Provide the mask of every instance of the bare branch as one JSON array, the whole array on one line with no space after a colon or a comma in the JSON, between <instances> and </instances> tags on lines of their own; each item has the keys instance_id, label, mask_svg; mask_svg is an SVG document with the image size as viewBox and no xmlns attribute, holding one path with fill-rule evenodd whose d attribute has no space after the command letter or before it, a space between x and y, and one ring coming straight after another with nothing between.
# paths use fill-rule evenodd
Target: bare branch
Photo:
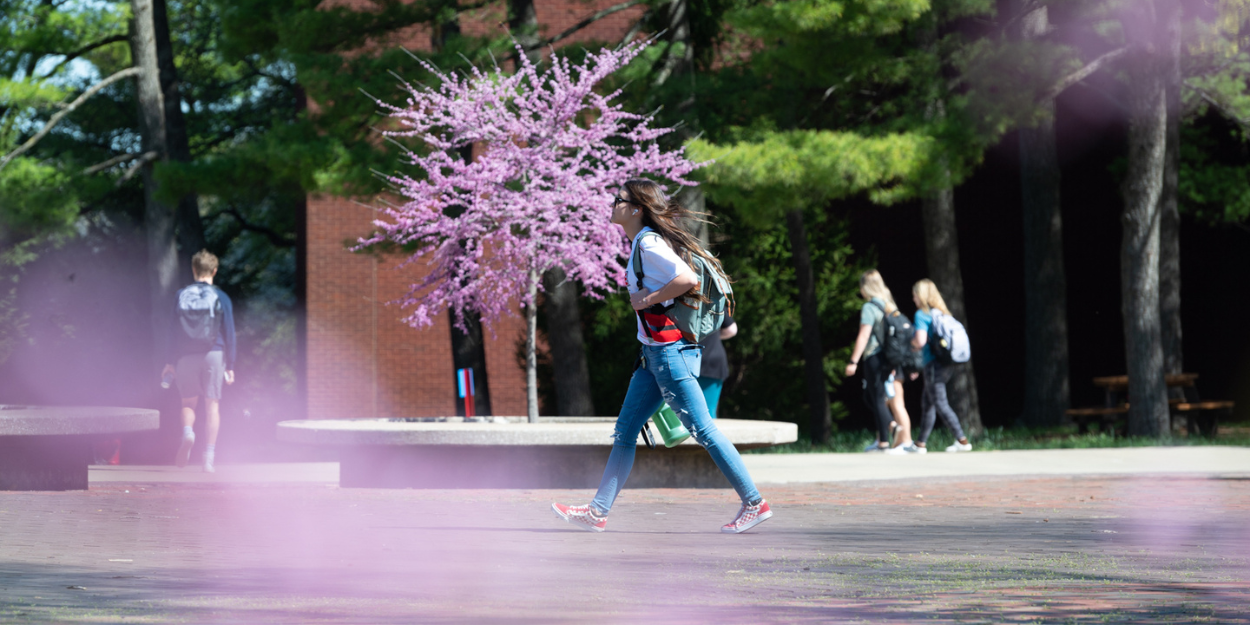
<instances>
[{"instance_id":1,"label":"bare branch","mask_svg":"<svg viewBox=\"0 0 1250 625\"><path fill-rule=\"evenodd\" d=\"M290 239L270 228L251 223L244 218L236 209L230 208L224 208L217 215L224 214L234 218L240 225L243 230L257 233L265 236L275 247L294 247L297 243L292 239Z\"/></svg>"},{"instance_id":2,"label":"bare branch","mask_svg":"<svg viewBox=\"0 0 1250 625\"><path fill-rule=\"evenodd\" d=\"M126 182L139 172L142 167L159 157L160 153L153 151L142 154L137 162L130 167L123 176L116 181L115 186L119 188Z\"/></svg>"},{"instance_id":3,"label":"bare branch","mask_svg":"<svg viewBox=\"0 0 1250 625\"><path fill-rule=\"evenodd\" d=\"M1215 109L1223 116L1239 125L1246 130L1250 130L1250 119L1240 117L1206 90L1196 86L1188 81L1184 81L1183 85L1187 88L1196 93L1206 102Z\"/></svg>"},{"instance_id":4,"label":"bare branch","mask_svg":"<svg viewBox=\"0 0 1250 625\"><path fill-rule=\"evenodd\" d=\"M12 160L31 149L43 138L65 117L93 96L112 83L125 78L139 74L142 70L136 66L119 71L97 83L88 89L70 104L52 116L46 124L33 136L20 146L0 159L0 169L4 168Z\"/></svg>"},{"instance_id":5,"label":"bare branch","mask_svg":"<svg viewBox=\"0 0 1250 625\"><path fill-rule=\"evenodd\" d=\"M147 153L130 153L111 158L102 162L84 169L80 175L92 175L100 172L122 163L128 162L132 160L144 158L146 154L153 154L151 152Z\"/></svg>"},{"instance_id":6,"label":"bare branch","mask_svg":"<svg viewBox=\"0 0 1250 625\"><path fill-rule=\"evenodd\" d=\"M90 44L73 52L66 54L66 58L61 61L48 72L45 74L44 78L54 75L58 71L64 66L75 59L80 57L94 50L114 43L123 42L127 40L127 36L123 34L117 34Z\"/></svg>"},{"instance_id":7,"label":"bare branch","mask_svg":"<svg viewBox=\"0 0 1250 625\"><path fill-rule=\"evenodd\" d=\"M1129 47L1125 46L1102 55L1078 70L1062 78L1041 95L1041 100L1053 99L1073 85L1083 80L1108 64L1118 59L1129 51Z\"/></svg>"},{"instance_id":8,"label":"bare branch","mask_svg":"<svg viewBox=\"0 0 1250 625\"><path fill-rule=\"evenodd\" d=\"M595 22L618 12L626 10L642 3L642 0L628 0L628 1L600 10L555 36L541 43L537 47L548 46L566 38Z\"/></svg>"},{"instance_id":9,"label":"bare branch","mask_svg":"<svg viewBox=\"0 0 1250 625\"><path fill-rule=\"evenodd\" d=\"M628 44L633 41L641 30L643 23L651 15L651 11L649 10L642 14L638 20L632 25L622 38L617 47L618 49Z\"/></svg>"}]
</instances>

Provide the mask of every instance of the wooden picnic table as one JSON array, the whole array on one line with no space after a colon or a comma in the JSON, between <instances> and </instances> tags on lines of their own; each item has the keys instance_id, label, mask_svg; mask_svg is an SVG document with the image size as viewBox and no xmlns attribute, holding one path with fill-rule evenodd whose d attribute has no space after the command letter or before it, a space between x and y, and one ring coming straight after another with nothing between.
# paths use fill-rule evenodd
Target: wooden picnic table
<instances>
[{"instance_id":1,"label":"wooden picnic table","mask_svg":"<svg viewBox=\"0 0 1250 625\"><path fill-rule=\"evenodd\" d=\"M1129 384L1127 375L1094 377L1093 384L1106 390L1105 408L1117 407L1124 403L1124 397L1127 393ZM1198 400L1192 391L1195 387L1195 382L1199 375L1195 373L1182 373L1178 374L1166 374L1165 383L1168 388L1181 388L1185 390L1186 399L1193 401Z\"/></svg>"},{"instance_id":2,"label":"wooden picnic table","mask_svg":"<svg viewBox=\"0 0 1250 625\"><path fill-rule=\"evenodd\" d=\"M1169 399L1169 412L1172 417L1185 417L1188 421L1188 433L1215 436L1218 426L1218 413L1231 411L1235 403L1228 401L1200 401L1195 384L1199 375L1195 373L1167 374L1164 381L1168 388L1182 388L1185 397ZM1106 389L1105 405L1100 408L1076 408L1068 410L1066 414L1076 422L1079 433L1086 433L1090 422L1099 422L1102 426L1114 428L1119 420L1128 412L1129 406L1127 395L1129 382L1127 375L1097 377L1092 380L1094 385Z\"/></svg>"}]
</instances>

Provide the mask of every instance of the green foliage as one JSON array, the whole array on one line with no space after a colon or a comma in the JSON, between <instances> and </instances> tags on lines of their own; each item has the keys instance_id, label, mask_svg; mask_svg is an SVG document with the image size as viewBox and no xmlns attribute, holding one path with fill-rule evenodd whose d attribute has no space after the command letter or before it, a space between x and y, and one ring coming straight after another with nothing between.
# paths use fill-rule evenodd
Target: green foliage
<instances>
[{"instance_id":1,"label":"green foliage","mask_svg":"<svg viewBox=\"0 0 1250 625\"><path fill-rule=\"evenodd\" d=\"M741 140L719 145L696 139L687 146L694 160L713 160L714 164L703 170L710 196L724 203L750 207L758 219L773 219L796 207L816 206L867 191L874 202L889 203L905 197L910 189L908 184L917 179L935 147L933 137L916 134L892 134L880 137L864 137L852 132L795 130L791 131L757 133L759 138L744 136Z\"/></svg>"},{"instance_id":2,"label":"green foliage","mask_svg":"<svg viewBox=\"0 0 1250 625\"><path fill-rule=\"evenodd\" d=\"M942 186L958 183L980 159L983 149L1006 129L1007 123L989 123L972 105L964 76L952 81L944 76L981 57L955 28L943 35L938 27L952 20L993 13L992 1L930 2L926 0L806 0L799 2L757 3L727 13L726 22L751 38L729 63L702 81L695 112L705 135L689 145L697 157L717 160L706 172L709 192L718 199L770 219L789 206L820 206L832 200L865 193L875 202L886 204L924 194Z\"/></svg>"},{"instance_id":3,"label":"green foliage","mask_svg":"<svg viewBox=\"0 0 1250 625\"><path fill-rule=\"evenodd\" d=\"M804 431L811 424L807 414L802 339L797 282L785 220L780 219L757 226L743 211L721 206L717 212L723 235L715 236L717 252L734 281L737 306L734 317L739 326L738 335L724 343L734 366L723 393L721 415L732 418L764 419L797 422ZM856 297L859 273L866 268L862 256L857 263L847 239L846 223L821 211L809 211L806 223L824 354L831 356L825 360L826 388L830 392L842 383L842 372L834 365L849 358L849 346L841 339L853 331L860 303ZM835 421L847 415L846 407L836 402L830 407Z\"/></svg>"},{"instance_id":4,"label":"green foliage","mask_svg":"<svg viewBox=\"0 0 1250 625\"><path fill-rule=\"evenodd\" d=\"M762 3L746 7L733 15L733 21L751 34L760 37L786 37L826 36L832 33L855 35L886 35L900 32L906 24L915 20L931 9L930 0L793 0L788 2Z\"/></svg>"},{"instance_id":5,"label":"green foliage","mask_svg":"<svg viewBox=\"0 0 1250 625\"><path fill-rule=\"evenodd\" d=\"M7 231L11 239L24 240L43 232L67 230L79 213L77 199L73 193L69 193L69 176L55 166L44 164L29 158L19 158L10 163L0 174L0 232Z\"/></svg>"},{"instance_id":6,"label":"green foliage","mask_svg":"<svg viewBox=\"0 0 1250 625\"><path fill-rule=\"evenodd\" d=\"M1234 223L1250 221L1250 147L1240 129L1210 115L1182 128L1181 153L1181 165L1178 189L1181 209L1208 223Z\"/></svg>"}]
</instances>

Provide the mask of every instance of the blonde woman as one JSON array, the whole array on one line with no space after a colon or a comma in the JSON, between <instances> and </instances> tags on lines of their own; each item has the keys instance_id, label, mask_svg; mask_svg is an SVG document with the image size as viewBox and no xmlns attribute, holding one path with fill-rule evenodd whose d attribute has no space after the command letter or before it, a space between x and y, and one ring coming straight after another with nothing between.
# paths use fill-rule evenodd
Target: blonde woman
<instances>
[{"instance_id":1,"label":"blonde woman","mask_svg":"<svg viewBox=\"0 0 1250 625\"><path fill-rule=\"evenodd\" d=\"M913 440L910 418L905 405L903 381L905 374L901 369L897 369L889 379L893 387L892 394L887 393L887 405L893 415L893 423L891 427L893 434L893 446L884 452L893 455L903 455L907 453L923 453Z\"/></svg>"},{"instance_id":2,"label":"blonde woman","mask_svg":"<svg viewBox=\"0 0 1250 625\"><path fill-rule=\"evenodd\" d=\"M916 331L912 346L922 352L924 387L922 398L922 419L920 432L916 444L922 453L926 452L926 443L935 423L936 415L940 414L956 439L955 443L944 450L948 452L972 451L972 447L961 427L958 417L949 404L946 385L954 372L953 367L944 364L935 359L928 345L928 336L935 315L951 315L935 284L930 279L922 279L912 287L913 299L917 307L914 319Z\"/></svg>"},{"instance_id":3,"label":"blonde woman","mask_svg":"<svg viewBox=\"0 0 1250 625\"><path fill-rule=\"evenodd\" d=\"M895 382L890 378L894 370L884 360L879 340L874 330L882 321L886 315L897 310L897 306L879 271L871 268L860 277L860 295L866 301L861 310L860 326L851 358L845 369L845 375L849 378L862 370L863 399L876 419L878 428L876 443L866 447L865 452L884 452L890 449L890 427L893 419L887 403L896 393Z\"/></svg>"}]
</instances>

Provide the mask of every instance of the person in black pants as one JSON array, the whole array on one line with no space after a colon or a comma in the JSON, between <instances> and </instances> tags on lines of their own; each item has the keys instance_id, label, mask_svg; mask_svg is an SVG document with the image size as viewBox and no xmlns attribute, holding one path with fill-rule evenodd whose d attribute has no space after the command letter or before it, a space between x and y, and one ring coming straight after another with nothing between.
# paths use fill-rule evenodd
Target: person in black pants
<instances>
[{"instance_id":1,"label":"person in black pants","mask_svg":"<svg viewBox=\"0 0 1250 625\"><path fill-rule=\"evenodd\" d=\"M702 390L712 419L717 417L718 406L724 381L729 375L728 355L721 340L730 339L737 334L738 326L731 316L726 315L719 331L710 334L699 343L704 346L702 368L697 380Z\"/></svg>"},{"instance_id":2,"label":"person in black pants","mask_svg":"<svg viewBox=\"0 0 1250 625\"><path fill-rule=\"evenodd\" d=\"M851 378L863 364L862 380L864 401L877 420L877 441L865 448L865 452L884 452L890 446L890 424L894 420L886 402L894 392L890 379L893 369L884 360L879 341L873 329L881 323L886 314L897 309L891 293L877 269L870 269L860 277L860 294L866 301L861 310L860 327L850 361L847 365L845 375Z\"/></svg>"}]
</instances>

